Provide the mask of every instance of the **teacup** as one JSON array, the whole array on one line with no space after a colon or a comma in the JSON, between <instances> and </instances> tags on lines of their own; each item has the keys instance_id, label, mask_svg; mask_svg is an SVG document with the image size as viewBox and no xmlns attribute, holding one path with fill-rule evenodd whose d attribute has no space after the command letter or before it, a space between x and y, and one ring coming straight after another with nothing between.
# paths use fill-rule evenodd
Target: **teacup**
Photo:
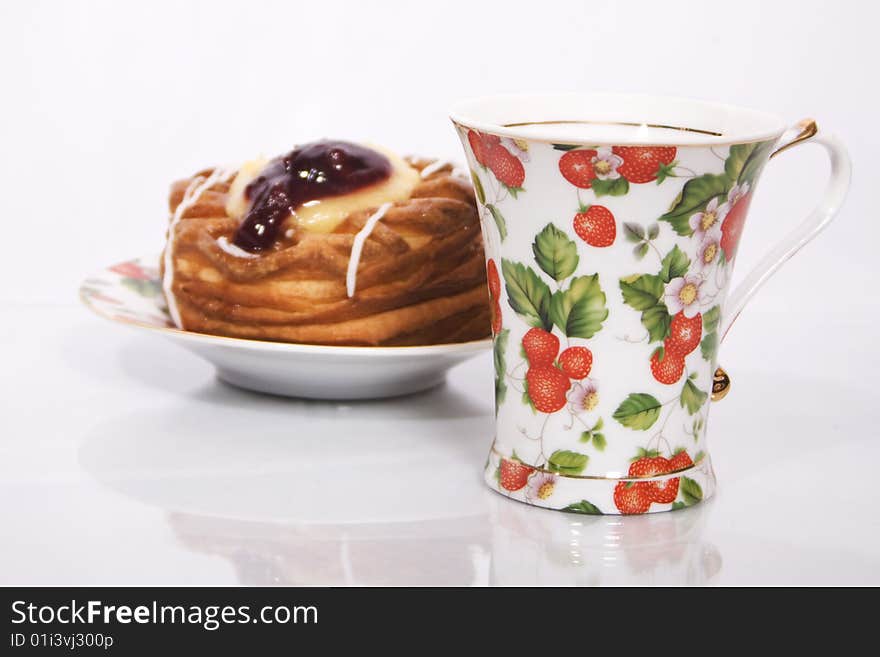
<instances>
[{"instance_id":1,"label":"teacup","mask_svg":"<svg viewBox=\"0 0 880 657\"><path fill-rule=\"evenodd\" d=\"M685 508L712 496L716 482L705 439L710 402L724 397L731 381L717 363L719 345L747 301L777 268L830 222L843 202L850 180L850 162L843 146L808 119L789 129L774 115L717 103L647 96L591 94L493 97L463 102L451 113L468 160L481 214L493 315L496 414L496 433L484 474L489 486L508 497L537 506L589 514L632 514ZM819 207L765 257L729 296L728 289L750 201L767 159L801 142L822 144L831 156L830 182Z\"/></svg>"}]
</instances>

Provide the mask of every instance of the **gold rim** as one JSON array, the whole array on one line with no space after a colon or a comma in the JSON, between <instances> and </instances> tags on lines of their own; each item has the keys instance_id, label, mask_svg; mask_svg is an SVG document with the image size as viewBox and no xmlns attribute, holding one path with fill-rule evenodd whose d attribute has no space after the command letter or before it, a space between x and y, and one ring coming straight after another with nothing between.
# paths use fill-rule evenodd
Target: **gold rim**
<instances>
[{"instance_id":1,"label":"gold rim","mask_svg":"<svg viewBox=\"0 0 880 657\"><path fill-rule=\"evenodd\" d=\"M520 139L531 142L555 145L564 145L582 148L592 146L646 146L688 148L702 148L751 144L778 140L782 131L754 138L723 140L724 134L699 129L651 124L617 122L607 122L583 120L564 121L564 123L572 123L618 125L648 125L654 127L667 127L674 130L704 135L708 137L717 137L716 141L682 143L671 140L663 142L618 141L606 139L598 139L594 141L553 139L521 134L500 134L511 139ZM485 133L498 135L498 130L511 131L526 125L538 125L546 122L530 122L479 126L467 124L452 118L453 125L463 130L475 130ZM547 123L561 123L558 121L551 121Z\"/></svg>"},{"instance_id":2,"label":"gold rim","mask_svg":"<svg viewBox=\"0 0 880 657\"><path fill-rule=\"evenodd\" d=\"M699 129L668 125L647 123L615 121L571 120L550 120L548 121L535 121L503 124L502 127L507 128L512 128L536 125L608 125L637 127L646 126L650 128L665 129L701 134L716 137L723 137L723 133Z\"/></svg>"}]
</instances>

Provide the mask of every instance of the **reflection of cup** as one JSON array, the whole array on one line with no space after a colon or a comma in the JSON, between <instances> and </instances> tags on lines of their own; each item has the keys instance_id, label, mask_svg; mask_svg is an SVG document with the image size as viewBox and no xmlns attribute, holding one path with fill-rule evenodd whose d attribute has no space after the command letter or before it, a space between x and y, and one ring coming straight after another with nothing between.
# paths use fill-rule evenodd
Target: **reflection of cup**
<instances>
[{"instance_id":1,"label":"reflection of cup","mask_svg":"<svg viewBox=\"0 0 880 657\"><path fill-rule=\"evenodd\" d=\"M705 433L710 398L721 399L730 383L716 359L718 345L748 299L777 268L830 221L844 199L851 170L846 152L835 138L818 133L815 122L803 121L790 131L773 115L713 103L623 95L495 97L461 103L452 116L464 146L482 216L495 339L496 433L484 475L491 488L529 504L590 514L641 513L688 507L712 495L715 484ZM803 140L824 145L831 157L831 180L822 205L796 230L777 246L728 298L729 283L746 214L761 171L769 158Z\"/></svg>"},{"instance_id":2,"label":"reflection of cup","mask_svg":"<svg viewBox=\"0 0 880 657\"><path fill-rule=\"evenodd\" d=\"M638 518L621 518L617 516L590 516L539 513L523 505L495 505L491 514L492 540L492 565L490 584L503 586L520 585L598 586L603 585L697 585L709 583L721 570L722 560L717 548L703 540L703 531L712 505L702 505L684 513L651 515Z\"/></svg>"}]
</instances>

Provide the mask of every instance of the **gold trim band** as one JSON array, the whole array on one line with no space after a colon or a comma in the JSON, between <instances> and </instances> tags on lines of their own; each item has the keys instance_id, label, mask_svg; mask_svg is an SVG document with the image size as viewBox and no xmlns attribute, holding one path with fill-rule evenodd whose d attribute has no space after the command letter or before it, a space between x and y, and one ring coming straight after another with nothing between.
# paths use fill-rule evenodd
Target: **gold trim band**
<instances>
[{"instance_id":1,"label":"gold trim band","mask_svg":"<svg viewBox=\"0 0 880 657\"><path fill-rule=\"evenodd\" d=\"M633 122L613 121L577 120L548 120L546 121L535 121L501 124L505 128L512 128L536 125L608 125L638 127L644 126L657 129L664 129L696 133L709 136L720 137L724 136L723 133L699 129L668 125Z\"/></svg>"},{"instance_id":2,"label":"gold trim band","mask_svg":"<svg viewBox=\"0 0 880 657\"><path fill-rule=\"evenodd\" d=\"M694 469L703 462L705 456L689 467L655 476L649 477L631 477L627 476L615 477L588 475L570 475L529 464L525 464L530 468L537 472L551 474L563 478L583 480L600 480L616 482L625 481L640 482L661 480L678 477L682 474ZM490 451L501 459L511 461L497 450L494 441Z\"/></svg>"}]
</instances>

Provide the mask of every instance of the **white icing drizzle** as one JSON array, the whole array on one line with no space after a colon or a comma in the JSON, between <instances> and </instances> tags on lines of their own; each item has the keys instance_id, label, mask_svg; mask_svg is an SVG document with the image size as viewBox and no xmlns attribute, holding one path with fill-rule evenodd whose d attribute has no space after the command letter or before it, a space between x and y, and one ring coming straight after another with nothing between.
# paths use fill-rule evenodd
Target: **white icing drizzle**
<instances>
[{"instance_id":1,"label":"white icing drizzle","mask_svg":"<svg viewBox=\"0 0 880 657\"><path fill-rule=\"evenodd\" d=\"M424 179L428 177L447 166L453 163L448 160L436 160L422 169L420 173L421 178Z\"/></svg>"},{"instance_id":2,"label":"white icing drizzle","mask_svg":"<svg viewBox=\"0 0 880 657\"><path fill-rule=\"evenodd\" d=\"M175 236L175 229L186 210L193 206L205 192L217 183L228 181L235 173L235 169L218 169L206 178L198 177L193 179L185 191L183 198L175 210L170 223L167 242L164 255L164 265L163 288L168 306L168 310L175 325L179 328L183 328L178 306L172 291L173 279L173 251Z\"/></svg>"},{"instance_id":3,"label":"white icing drizzle","mask_svg":"<svg viewBox=\"0 0 880 657\"><path fill-rule=\"evenodd\" d=\"M254 253L247 252L236 245L229 242L225 236L221 236L216 240L219 247L228 254L240 258L255 258L259 256Z\"/></svg>"},{"instance_id":4,"label":"white icing drizzle","mask_svg":"<svg viewBox=\"0 0 880 657\"><path fill-rule=\"evenodd\" d=\"M354 296L356 288L356 280L357 272L364 244L378 223L393 204L389 202L384 204L378 208L376 212L368 218L361 230L356 234L354 238L347 270L346 280L347 296L350 298Z\"/></svg>"}]
</instances>

